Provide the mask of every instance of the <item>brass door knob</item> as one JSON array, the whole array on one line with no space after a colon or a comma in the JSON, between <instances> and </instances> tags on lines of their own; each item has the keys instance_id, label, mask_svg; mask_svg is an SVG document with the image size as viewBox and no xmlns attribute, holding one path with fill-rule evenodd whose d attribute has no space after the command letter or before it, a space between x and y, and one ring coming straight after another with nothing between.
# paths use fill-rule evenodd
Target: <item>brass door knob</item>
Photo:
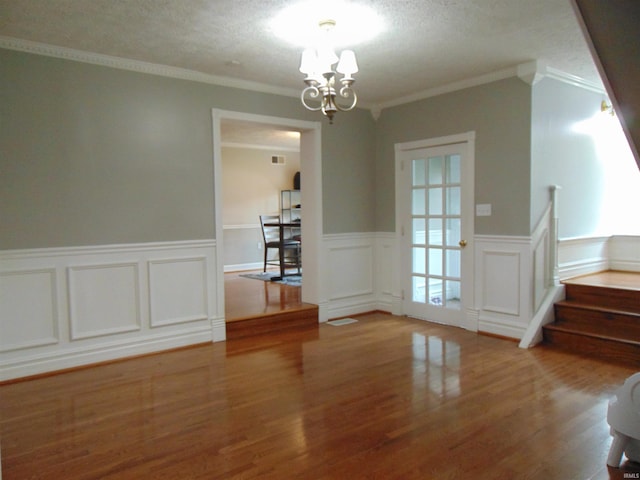
<instances>
[{"instance_id":1,"label":"brass door knob","mask_svg":"<svg viewBox=\"0 0 640 480\"><path fill-rule=\"evenodd\" d=\"M459 246L462 248L466 247L467 244L466 240L460 240L459 242Z\"/></svg>"}]
</instances>

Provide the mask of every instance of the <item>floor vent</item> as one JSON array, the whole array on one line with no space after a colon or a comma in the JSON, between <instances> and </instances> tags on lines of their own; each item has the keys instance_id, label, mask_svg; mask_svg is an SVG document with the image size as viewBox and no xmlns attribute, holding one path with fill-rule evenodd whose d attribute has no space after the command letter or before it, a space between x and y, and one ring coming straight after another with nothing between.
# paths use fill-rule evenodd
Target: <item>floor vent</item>
<instances>
[{"instance_id":1,"label":"floor vent","mask_svg":"<svg viewBox=\"0 0 640 480\"><path fill-rule=\"evenodd\" d=\"M341 326L349 324L358 322L358 320L351 318L344 318L342 319L341 319L329 321L326 323L333 326Z\"/></svg>"}]
</instances>

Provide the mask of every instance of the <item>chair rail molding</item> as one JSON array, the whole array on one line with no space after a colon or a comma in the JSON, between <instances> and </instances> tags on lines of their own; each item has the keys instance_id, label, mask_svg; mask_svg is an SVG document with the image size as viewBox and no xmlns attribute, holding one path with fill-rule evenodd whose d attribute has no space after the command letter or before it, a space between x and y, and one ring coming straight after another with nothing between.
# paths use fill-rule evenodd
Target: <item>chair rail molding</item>
<instances>
[{"instance_id":1,"label":"chair rail molding","mask_svg":"<svg viewBox=\"0 0 640 480\"><path fill-rule=\"evenodd\" d=\"M0 326L0 381L13 379L105 361L200 343L226 340L224 318L216 317L215 292L216 240L186 241L0 251L0 288L3 317Z\"/></svg>"}]
</instances>

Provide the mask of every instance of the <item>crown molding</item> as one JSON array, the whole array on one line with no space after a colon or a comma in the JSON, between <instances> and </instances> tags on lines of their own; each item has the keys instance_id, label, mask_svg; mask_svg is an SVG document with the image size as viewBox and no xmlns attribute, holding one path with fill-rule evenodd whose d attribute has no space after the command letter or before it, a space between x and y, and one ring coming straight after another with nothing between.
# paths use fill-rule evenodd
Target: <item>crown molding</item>
<instances>
[{"instance_id":1,"label":"crown molding","mask_svg":"<svg viewBox=\"0 0 640 480\"><path fill-rule=\"evenodd\" d=\"M472 87L477 86L512 77L517 76L517 68L513 67L483 75L478 76L425 90L420 92L378 104L377 107L380 110L391 107L409 103Z\"/></svg>"},{"instance_id":2,"label":"crown molding","mask_svg":"<svg viewBox=\"0 0 640 480\"><path fill-rule=\"evenodd\" d=\"M573 75L551 67L546 67L545 77L550 78L581 88L605 95L608 95L603 84L599 84L587 80L578 76Z\"/></svg>"},{"instance_id":3,"label":"crown molding","mask_svg":"<svg viewBox=\"0 0 640 480\"><path fill-rule=\"evenodd\" d=\"M227 87L298 98L301 93L297 90L269 85L261 83L202 73L197 71L164 65L112 56L47 44L4 36L0 36L0 48L41 55L131 71L148 74L193 81Z\"/></svg>"},{"instance_id":4,"label":"crown molding","mask_svg":"<svg viewBox=\"0 0 640 480\"><path fill-rule=\"evenodd\" d=\"M0 48L120 69L142 73L252 91L289 97L299 98L300 91L261 83L208 74L192 70L95 53L0 35ZM358 108L369 110L376 121L383 109L426 99L432 97L517 76L531 84L535 84L542 78L547 77L598 93L606 94L604 87L579 77L545 65L541 62L530 62L520 65L455 82L377 104L359 103ZM530 81L526 75L533 75Z\"/></svg>"},{"instance_id":5,"label":"crown molding","mask_svg":"<svg viewBox=\"0 0 640 480\"><path fill-rule=\"evenodd\" d=\"M523 81L533 86L544 78L551 78L581 88L607 95L603 86L579 77L548 66L544 62L533 61L502 70L437 87L369 107L376 120L382 110L390 107L397 106L460 90L493 82L517 76Z\"/></svg>"},{"instance_id":6,"label":"crown molding","mask_svg":"<svg viewBox=\"0 0 640 480\"><path fill-rule=\"evenodd\" d=\"M221 142L221 147L226 148L231 148L250 149L257 150L278 151L299 153L300 151L299 146L298 148L292 147L286 147L275 145L260 144L256 144L233 142L225 142Z\"/></svg>"}]
</instances>

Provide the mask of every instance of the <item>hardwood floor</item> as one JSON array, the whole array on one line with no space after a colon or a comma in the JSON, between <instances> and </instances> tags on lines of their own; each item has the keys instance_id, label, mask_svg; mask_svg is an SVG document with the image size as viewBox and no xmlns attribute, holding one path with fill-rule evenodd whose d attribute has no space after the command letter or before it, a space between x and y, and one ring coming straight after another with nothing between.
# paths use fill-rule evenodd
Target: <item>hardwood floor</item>
<instances>
[{"instance_id":1,"label":"hardwood floor","mask_svg":"<svg viewBox=\"0 0 640 480\"><path fill-rule=\"evenodd\" d=\"M569 284L602 286L640 291L640 275L636 272L631 272L610 270L592 274L586 275L569 279L563 282Z\"/></svg>"},{"instance_id":2,"label":"hardwood floor","mask_svg":"<svg viewBox=\"0 0 640 480\"><path fill-rule=\"evenodd\" d=\"M636 370L541 347L523 351L513 342L382 313L357 317L359 322L338 327L323 324L315 331L290 332L199 346L0 386L0 422L3 480L46 479L367 479L592 479L622 478L625 472L640 471L628 463L623 470L609 469L604 465L611 440L606 419L607 404L614 390Z\"/></svg>"},{"instance_id":3,"label":"hardwood floor","mask_svg":"<svg viewBox=\"0 0 640 480\"><path fill-rule=\"evenodd\" d=\"M225 273L225 317L227 322L240 320L252 317L271 314L288 310L294 310L302 306L301 293L301 288L275 283L246 278L240 275L249 272Z\"/></svg>"}]
</instances>

